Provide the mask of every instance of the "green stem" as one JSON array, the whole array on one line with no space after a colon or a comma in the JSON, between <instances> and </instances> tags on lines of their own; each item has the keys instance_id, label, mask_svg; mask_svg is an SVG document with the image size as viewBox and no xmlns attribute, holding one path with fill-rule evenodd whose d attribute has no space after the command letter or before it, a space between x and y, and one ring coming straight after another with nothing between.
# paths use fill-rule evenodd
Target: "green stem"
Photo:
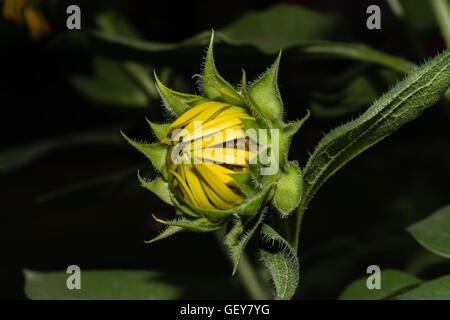
<instances>
[{"instance_id":1,"label":"green stem","mask_svg":"<svg viewBox=\"0 0 450 320\"><path fill-rule=\"evenodd\" d=\"M236 274L242 284L246 290L249 296L253 300L266 300L270 299L270 295L268 294L266 290L261 284L258 278L257 274L252 265L246 254L242 252ZM232 265L232 261L228 251L223 241L223 233L219 231L215 232L216 237L224 253L230 261Z\"/></svg>"},{"instance_id":2,"label":"green stem","mask_svg":"<svg viewBox=\"0 0 450 320\"><path fill-rule=\"evenodd\" d=\"M430 2L437 20L439 26L443 37L446 43L447 47L450 47L450 7L448 1L449 0L430 0Z\"/></svg>"}]
</instances>

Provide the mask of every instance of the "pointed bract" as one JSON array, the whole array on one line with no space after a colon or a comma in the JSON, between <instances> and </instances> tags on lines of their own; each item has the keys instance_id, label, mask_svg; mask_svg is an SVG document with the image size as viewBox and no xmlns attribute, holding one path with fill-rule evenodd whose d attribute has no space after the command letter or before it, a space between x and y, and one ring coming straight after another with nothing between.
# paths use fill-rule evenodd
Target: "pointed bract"
<instances>
[{"instance_id":1,"label":"pointed bract","mask_svg":"<svg viewBox=\"0 0 450 320\"><path fill-rule=\"evenodd\" d=\"M204 92L209 99L213 100L217 100L229 103L233 105L238 106L244 107L246 106L245 102L243 98L232 85L225 80L218 72L215 63L213 54L213 50L214 32L212 32L210 42L205 61L202 79L203 87Z\"/></svg>"},{"instance_id":2,"label":"pointed bract","mask_svg":"<svg viewBox=\"0 0 450 320\"><path fill-rule=\"evenodd\" d=\"M304 123L309 117L311 113L307 109L307 114L301 119L291 123L285 125L280 132L280 164L284 167L287 163L289 150L291 145L292 139L296 132L301 128Z\"/></svg>"},{"instance_id":3,"label":"pointed bract","mask_svg":"<svg viewBox=\"0 0 450 320\"><path fill-rule=\"evenodd\" d=\"M254 234L257 229L261 223L263 218L263 211L260 211L256 216L242 217L236 220L235 223L227 234L225 238L225 243L231 250L231 257L233 261L233 267L232 276L236 273L240 260L242 254L247 244Z\"/></svg>"},{"instance_id":4,"label":"pointed bract","mask_svg":"<svg viewBox=\"0 0 450 320\"><path fill-rule=\"evenodd\" d=\"M263 114L264 118L269 119L272 124L278 126L282 123L283 111L283 104L279 90L278 83L278 73L281 56L281 51L275 62L260 78L256 80L248 90L248 95L259 111Z\"/></svg>"},{"instance_id":5,"label":"pointed bract","mask_svg":"<svg viewBox=\"0 0 450 320\"><path fill-rule=\"evenodd\" d=\"M184 230L182 227L174 226L168 226L161 234L154 238L148 241L143 241L147 244L150 244L155 242L169 237Z\"/></svg>"},{"instance_id":6,"label":"pointed bract","mask_svg":"<svg viewBox=\"0 0 450 320\"><path fill-rule=\"evenodd\" d=\"M173 206L174 205L171 199L171 194L168 183L163 178L159 177L151 181L147 181L143 178L140 175L138 170L137 176L142 186L149 190L159 197L162 200L168 204Z\"/></svg>"},{"instance_id":7,"label":"pointed bract","mask_svg":"<svg viewBox=\"0 0 450 320\"><path fill-rule=\"evenodd\" d=\"M219 224L213 223L208 220L204 217L199 218L192 220L184 219L182 218L177 220L169 221L165 221L160 219L153 215L153 218L158 222L172 226L180 227L187 230L197 232L209 232L217 230L221 228L224 224Z\"/></svg>"},{"instance_id":8,"label":"pointed bract","mask_svg":"<svg viewBox=\"0 0 450 320\"><path fill-rule=\"evenodd\" d=\"M150 120L146 118L147 123L149 124L159 141L162 141L166 136L168 132L168 130L171 124L169 123L158 124L156 123L151 122Z\"/></svg>"},{"instance_id":9,"label":"pointed bract","mask_svg":"<svg viewBox=\"0 0 450 320\"><path fill-rule=\"evenodd\" d=\"M179 116L191 108L203 102L208 101L204 97L188 94L178 92L168 88L160 81L155 72L154 73L155 80L159 92L165 106L168 110L173 112Z\"/></svg>"},{"instance_id":10,"label":"pointed bract","mask_svg":"<svg viewBox=\"0 0 450 320\"><path fill-rule=\"evenodd\" d=\"M133 146L139 151L145 155L151 162L155 168L162 173L165 178L167 178L167 171L165 165L167 151L168 149L166 145L159 143L153 143L149 144L141 143L134 141L127 136L121 131L122 136Z\"/></svg>"}]
</instances>

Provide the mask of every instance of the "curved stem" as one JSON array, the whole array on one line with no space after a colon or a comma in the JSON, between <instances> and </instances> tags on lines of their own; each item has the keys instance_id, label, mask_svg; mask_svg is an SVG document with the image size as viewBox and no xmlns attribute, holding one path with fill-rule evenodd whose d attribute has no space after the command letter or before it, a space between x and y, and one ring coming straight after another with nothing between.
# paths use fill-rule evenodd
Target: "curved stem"
<instances>
[{"instance_id":1,"label":"curved stem","mask_svg":"<svg viewBox=\"0 0 450 320\"><path fill-rule=\"evenodd\" d=\"M246 290L249 296L253 300L266 300L270 299L270 295L267 292L263 285L262 286L256 272L246 254L242 253L236 274L240 281ZM232 264L231 258L225 245L223 241L223 234L220 230L214 233L224 253Z\"/></svg>"}]
</instances>

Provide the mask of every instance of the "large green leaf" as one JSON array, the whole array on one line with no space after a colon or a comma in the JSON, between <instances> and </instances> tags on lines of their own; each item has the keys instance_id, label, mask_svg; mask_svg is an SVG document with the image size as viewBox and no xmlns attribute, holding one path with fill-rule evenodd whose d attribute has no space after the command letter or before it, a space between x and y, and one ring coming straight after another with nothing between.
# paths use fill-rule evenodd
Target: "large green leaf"
<instances>
[{"instance_id":1,"label":"large green leaf","mask_svg":"<svg viewBox=\"0 0 450 320\"><path fill-rule=\"evenodd\" d=\"M139 72L140 79L145 79L147 83L152 82L149 72L145 72L136 64L126 66L124 63L118 62L110 59L102 58L94 58L93 76L76 75L71 77L71 82L78 91L86 98L101 104L117 106L144 107L148 104L148 98L145 91L134 81L132 76ZM152 88L149 84L147 88Z\"/></svg>"},{"instance_id":2,"label":"large green leaf","mask_svg":"<svg viewBox=\"0 0 450 320\"><path fill-rule=\"evenodd\" d=\"M304 194L297 215L297 221L290 224L296 229L291 232L291 245L297 246L299 229L303 212L311 199L325 181L349 161L365 150L399 129L405 124L415 119L429 107L437 103L450 85L450 49L417 69L387 93L380 98L360 117L333 130L322 139L309 159L304 170Z\"/></svg>"},{"instance_id":3,"label":"large green leaf","mask_svg":"<svg viewBox=\"0 0 450 320\"><path fill-rule=\"evenodd\" d=\"M319 92L312 92L312 97L311 110L315 117L325 119L341 117L355 112L370 105L374 101L386 90L392 86L398 78L399 74L388 69L382 68L375 70L371 69L367 72L362 73L361 68L355 68L343 73L350 73L343 78L340 74L331 80L329 85L324 88Z\"/></svg>"},{"instance_id":4,"label":"large green leaf","mask_svg":"<svg viewBox=\"0 0 450 320\"><path fill-rule=\"evenodd\" d=\"M450 300L450 274L424 283L418 287L414 289L396 297L396 299L403 300Z\"/></svg>"},{"instance_id":5,"label":"large green leaf","mask_svg":"<svg viewBox=\"0 0 450 320\"><path fill-rule=\"evenodd\" d=\"M450 258L450 204L440 209L428 217L408 227L407 230L422 246L434 253L447 258Z\"/></svg>"},{"instance_id":6,"label":"large green leaf","mask_svg":"<svg viewBox=\"0 0 450 320\"><path fill-rule=\"evenodd\" d=\"M260 253L264 264L269 271L275 288L275 292L274 295L276 300L287 300L292 298L296 291L299 280L299 261L296 253L286 240L281 237L273 228L266 224L261 225L261 236L262 240Z\"/></svg>"},{"instance_id":7,"label":"large green leaf","mask_svg":"<svg viewBox=\"0 0 450 320\"><path fill-rule=\"evenodd\" d=\"M199 298L219 298L222 292L216 288L231 289L227 278L214 277L214 279L182 275L171 275L156 271L132 270L81 270L81 290L75 289L69 290L66 285L67 280L70 275L63 271L47 272L24 270L25 280L25 293L28 298L38 300L60 299L65 300L121 300L125 299L142 300L156 299L163 300L186 298L192 299Z\"/></svg>"},{"instance_id":8,"label":"large green leaf","mask_svg":"<svg viewBox=\"0 0 450 320\"><path fill-rule=\"evenodd\" d=\"M223 41L234 46L247 45L253 46L268 54L274 54L281 48L292 47L313 39L333 39L337 28L343 28L342 20L334 15L322 13L298 6L284 4L280 4L263 11L255 12L244 15L220 31L216 33L216 40L219 42ZM95 41L109 46L113 46L134 56L141 56L145 52L149 53L164 52L207 45L209 38L209 31L205 31L193 37L178 43L169 44L136 40L104 32L94 32L89 34Z\"/></svg>"},{"instance_id":9,"label":"large green leaf","mask_svg":"<svg viewBox=\"0 0 450 320\"><path fill-rule=\"evenodd\" d=\"M393 270L385 270L380 273L381 285L381 289L368 289L367 284L368 275L352 283L344 289L339 298L342 300L376 300L389 298L402 291L420 284L421 280L411 275L401 271Z\"/></svg>"},{"instance_id":10,"label":"large green leaf","mask_svg":"<svg viewBox=\"0 0 450 320\"><path fill-rule=\"evenodd\" d=\"M345 28L344 24L338 16L322 13L299 6L282 4L276 5L264 11L246 14L236 21L222 30L224 41L234 45L252 45L264 52L269 54L273 54L277 52L282 48L292 47L313 39L328 39L333 38L337 28Z\"/></svg>"}]
</instances>

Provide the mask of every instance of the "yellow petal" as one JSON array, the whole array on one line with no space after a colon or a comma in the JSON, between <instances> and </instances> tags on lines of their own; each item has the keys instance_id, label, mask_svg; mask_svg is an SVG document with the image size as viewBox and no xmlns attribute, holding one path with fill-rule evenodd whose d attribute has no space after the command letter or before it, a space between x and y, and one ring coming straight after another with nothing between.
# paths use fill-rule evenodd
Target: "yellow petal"
<instances>
[{"instance_id":1,"label":"yellow petal","mask_svg":"<svg viewBox=\"0 0 450 320\"><path fill-rule=\"evenodd\" d=\"M225 210L234 207L234 204L228 203L225 201L211 189L208 184L204 183L206 184L203 185L205 192L210 200L214 205L216 207L220 209L224 209Z\"/></svg>"},{"instance_id":2,"label":"yellow petal","mask_svg":"<svg viewBox=\"0 0 450 320\"><path fill-rule=\"evenodd\" d=\"M193 172L193 168L192 165L183 165L183 169L185 172L186 180L187 184L200 207L214 209L214 207L209 201L207 196L204 191L201 183L195 172Z\"/></svg>"},{"instance_id":3,"label":"yellow petal","mask_svg":"<svg viewBox=\"0 0 450 320\"><path fill-rule=\"evenodd\" d=\"M220 164L226 164L233 165L246 166L250 155L249 151L238 149L226 148L220 147L215 148L207 148L203 149L201 154L201 158L197 157L195 152L195 156L196 163L207 162L212 162Z\"/></svg>"},{"instance_id":4,"label":"yellow petal","mask_svg":"<svg viewBox=\"0 0 450 320\"><path fill-rule=\"evenodd\" d=\"M180 189L182 192L185 198L193 204L197 206L199 206L199 205L196 201L191 191L187 185L184 179L174 171L169 172L172 174L179 184Z\"/></svg>"},{"instance_id":5,"label":"yellow petal","mask_svg":"<svg viewBox=\"0 0 450 320\"><path fill-rule=\"evenodd\" d=\"M216 193L221 195L221 198L225 200L226 202L236 204L242 201L242 197L232 191L224 182L217 178L217 177L212 170L203 164L195 165L195 169L199 172L202 177L211 188Z\"/></svg>"},{"instance_id":6,"label":"yellow petal","mask_svg":"<svg viewBox=\"0 0 450 320\"><path fill-rule=\"evenodd\" d=\"M237 186L237 184L235 180L228 174L233 174L233 171L223 166L218 164L213 164L205 163L202 165L206 166L217 175L218 178L226 184L232 186Z\"/></svg>"}]
</instances>

